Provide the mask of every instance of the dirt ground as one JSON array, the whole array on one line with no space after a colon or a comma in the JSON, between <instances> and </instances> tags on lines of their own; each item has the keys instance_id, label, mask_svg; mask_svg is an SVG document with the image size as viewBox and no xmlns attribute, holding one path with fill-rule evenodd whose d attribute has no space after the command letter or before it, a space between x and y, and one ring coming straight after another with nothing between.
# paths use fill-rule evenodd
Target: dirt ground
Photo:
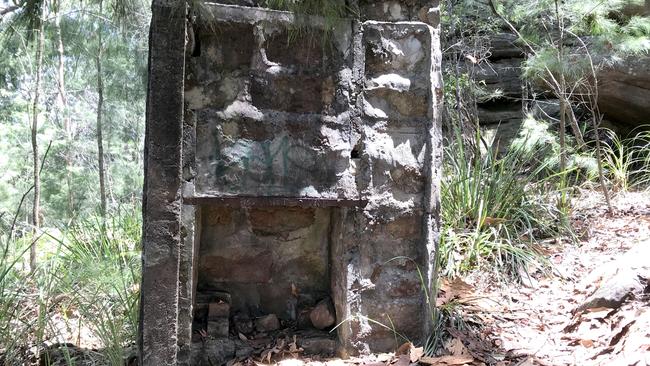
<instances>
[{"instance_id":1,"label":"dirt ground","mask_svg":"<svg viewBox=\"0 0 650 366\"><path fill-rule=\"evenodd\" d=\"M650 365L650 305L648 269L650 265L650 193L628 193L616 195L612 201L614 212L608 213L601 196L586 190L577 200L573 218L579 243L546 243L541 249L552 264L552 274L548 275L533 269L531 279L520 286L514 284L491 289L484 286L474 294L482 293L485 297L475 301L468 301L469 306L464 312L483 318L487 336L498 350L475 350L475 358L506 365ZM643 284L641 290L635 293L625 291L629 279ZM601 293L620 299L622 303L593 300ZM471 283L478 287L485 284ZM489 299L495 301L491 307Z\"/></svg>"},{"instance_id":2,"label":"dirt ground","mask_svg":"<svg viewBox=\"0 0 650 366\"><path fill-rule=\"evenodd\" d=\"M422 349L406 343L395 354L383 354L348 360L319 360L302 358L296 344L280 347L271 345L264 360L252 359L229 362L228 366L248 366L275 363L285 366L317 365L322 366L354 366L464 365L526 366L543 365L601 365L650 366L650 232L650 193L628 193L616 195L613 199L614 212L609 214L601 196L591 191L584 191L576 200L572 218L577 240L551 240L541 243L537 249L550 264L547 268L531 266L523 283L500 281L483 272L476 272L463 278L444 281L437 302L454 323L447 328L448 336L444 345L445 352L439 357L424 357ZM630 284L637 286L636 291L630 290Z\"/></svg>"},{"instance_id":3,"label":"dirt ground","mask_svg":"<svg viewBox=\"0 0 650 366\"><path fill-rule=\"evenodd\" d=\"M621 193L613 197L613 213L608 212L602 196L591 191L584 191L576 200L572 218L577 240L553 240L542 243L538 249L550 263L550 270L530 266L528 279L522 283L496 281L488 275L478 272L464 278L444 281L437 304L451 310L455 324L445 345L447 355L434 358L423 357L421 349L406 344L395 354L379 355L353 360L335 360L319 362L296 359L280 361L281 365L289 366L311 364L332 366L349 365L389 365L404 366L416 364L435 365L494 365L498 366L569 365L627 365L644 366L650 364L650 276L650 193ZM634 293L627 288L628 279L642 284L642 290ZM604 301L596 296L604 292L622 301Z\"/></svg>"}]
</instances>

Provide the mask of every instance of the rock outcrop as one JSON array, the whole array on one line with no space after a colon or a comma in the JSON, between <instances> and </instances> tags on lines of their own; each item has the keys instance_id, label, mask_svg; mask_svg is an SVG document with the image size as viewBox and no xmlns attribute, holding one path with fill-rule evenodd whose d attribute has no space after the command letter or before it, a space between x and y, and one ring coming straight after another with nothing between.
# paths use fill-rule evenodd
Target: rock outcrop
<instances>
[{"instance_id":1,"label":"rock outcrop","mask_svg":"<svg viewBox=\"0 0 650 366\"><path fill-rule=\"evenodd\" d=\"M599 91L599 107L607 119L618 124L621 124L628 128L633 128L641 125L650 123L650 56L635 56L627 58L623 61L600 72L599 77L600 86Z\"/></svg>"}]
</instances>

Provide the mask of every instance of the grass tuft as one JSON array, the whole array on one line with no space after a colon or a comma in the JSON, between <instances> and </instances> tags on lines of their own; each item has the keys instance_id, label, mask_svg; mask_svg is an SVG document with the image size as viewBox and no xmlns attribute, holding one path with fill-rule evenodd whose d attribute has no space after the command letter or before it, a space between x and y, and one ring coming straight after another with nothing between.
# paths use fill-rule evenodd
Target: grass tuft
<instances>
[{"instance_id":1,"label":"grass tuft","mask_svg":"<svg viewBox=\"0 0 650 366\"><path fill-rule=\"evenodd\" d=\"M104 223L100 217L92 217L73 224L60 234L46 235L39 241L48 245L42 249L40 264L33 273L24 269L25 253L29 251L29 238L16 239L6 235L1 238L9 249L0 265L0 365L26 364L28 360L41 357L47 365L51 350L49 345L58 344L79 346L82 329L89 330L90 334L85 334L84 338L93 338L100 351L101 364L122 365L132 355L130 351L135 342L138 323L140 268L140 210L133 209L116 213ZM70 362L74 362L74 358L67 346L60 346L58 352ZM35 345L36 353L29 351Z\"/></svg>"},{"instance_id":2,"label":"grass tuft","mask_svg":"<svg viewBox=\"0 0 650 366\"><path fill-rule=\"evenodd\" d=\"M530 263L543 261L541 257L534 248L538 239L553 236L570 230L563 213L553 201L558 173L553 173L548 161L539 159L533 144L522 143L513 145L503 154L498 154L498 148L491 145L480 146L482 139L479 131L473 139L464 138L458 129L446 144L444 174L441 193L443 229L441 245L441 274L449 276L455 276L476 268L491 268L495 271L519 278Z\"/></svg>"}]
</instances>

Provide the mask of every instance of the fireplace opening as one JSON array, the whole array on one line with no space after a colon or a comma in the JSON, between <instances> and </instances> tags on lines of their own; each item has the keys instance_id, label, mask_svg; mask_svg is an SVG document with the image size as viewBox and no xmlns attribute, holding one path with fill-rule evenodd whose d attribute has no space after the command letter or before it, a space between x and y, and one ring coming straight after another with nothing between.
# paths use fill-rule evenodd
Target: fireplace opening
<instances>
[{"instance_id":1,"label":"fireplace opening","mask_svg":"<svg viewBox=\"0 0 650 366\"><path fill-rule=\"evenodd\" d=\"M195 342L207 337L238 342L244 339L249 346L252 341L259 341L261 348L285 339L302 349L299 353L327 356L335 354L337 348L336 332L330 332L336 325L337 318L332 294L331 263L333 222L337 216L335 207L260 207L242 208L212 205L202 205L200 211L200 223L196 297L194 311L193 331Z\"/></svg>"}]
</instances>

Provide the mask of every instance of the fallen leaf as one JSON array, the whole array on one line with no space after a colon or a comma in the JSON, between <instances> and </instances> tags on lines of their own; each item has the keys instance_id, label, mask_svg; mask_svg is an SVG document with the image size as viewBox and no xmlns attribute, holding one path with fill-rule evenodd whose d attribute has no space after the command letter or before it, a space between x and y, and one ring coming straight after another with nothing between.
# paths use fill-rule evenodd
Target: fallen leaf
<instances>
[{"instance_id":1,"label":"fallen leaf","mask_svg":"<svg viewBox=\"0 0 650 366\"><path fill-rule=\"evenodd\" d=\"M483 221L483 224L489 226L494 226L498 225L507 221L506 219L502 218L485 217Z\"/></svg>"},{"instance_id":2,"label":"fallen leaf","mask_svg":"<svg viewBox=\"0 0 650 366\"><path fill-rule=\"evenodd\" d=\"M615 312L617 311L614 309L601 307L599 308L595 308L589 309L584 313L582 315L583 318L591 320L600 319L605 319Z\"/></svg>"},{"instance_id":3,"label":"fallen leaf","mask_svg":"<svg viewBox=\"0 0 650 366\"><path fill-rule=\"evenodd\" d=\"M395 356L404 355L408 353L411 347L412 348L413 347L412 343L408 342L407 342L398 347L398 348L395 352Z\"/></svg>"},{"instance_id":4,"label":"fallen leaf","mask_svg":"<svg viewBox=\"0 0 650 366\"><path fill-rule=\"evenodd\" d=\"M477 64L478 62L477 58L472 55L471 55L468 54L464 56L474 64Z\"/></svg>"},{"instance_id":5,"label":"fallen leaf","mask_svg":"<svg viewBox=\"0 0 650 366\"><path fill-rule=\"evenodd\" d=\"M632 321L628 323L624 326L614 335L610 341L609 346L613 346L617 344L628 332L630 328L635 322L635 320L632 320Z\"/></svg>"},{"instance_id":6,"label":"fallen leaf","mask_svg":"<svg viewBox=\"0 0 650 366\"><path fill-rule=\"evenodd\" d=\"M439 357L424 357L420 358L419 362L423 364L432 365L463 365L474 361L473 357L467 356L443 356Z\"/></svg>"},{"instance_id":7,"label":"fallen leaf","mask_svg":"<svg viewBox=\"0 0 650 366\"><path fill-rule=\"evenodd\" d=\"M452 300L457 299L462 301L464 299L475 297L474 287L468 284L459 278L455 278L451 280L446 279L442 280L438 297L436 300L436 304L439 306L446 304Z\"/></svg>"},{"instance_id":8,"label":"fallen leaf","mask_svg":"<svg viewBox=\"0 0 650 366\"><path fill-rule=\"evenodd\" d=\"M469 355L469 352L460 339L456 338L454 338L446 344L445 347L453 356L464 356Z\"/></svg>"},{"instance_id":9,"label":"fallen leaf","mask_svg":"<svg viewBox=\"0 0 650 366\"><path fill-rule=\"evenodd\" d=\"M526 359L516 364L519 366L533 366L535 365L534 360L532 357L527 357Z\"/></svg>"},{"instance_id":10,"label":"fallen leaf","mask_svg":"<svg viewBox=\"0 0 650 366\"><path fill-rule=\"evenodd\" d=\"M587 339L581 339L579 342L582 346L586 348L590 348L594 346L594 344L593 340Z\"/></svg>"},{"instance_id":11,"label":"fallen leaf","mask_svg":"<svg viewBox=\"0 0 650 366\"><path fill-rule=\"evenodd\" d=\"M413 363L417 362L420 358L424 356L424 351L423 347L417 347L417 348L412 346L410 349L409 354L410 359L411 363Z\"/></svg>"}]
</instances>

